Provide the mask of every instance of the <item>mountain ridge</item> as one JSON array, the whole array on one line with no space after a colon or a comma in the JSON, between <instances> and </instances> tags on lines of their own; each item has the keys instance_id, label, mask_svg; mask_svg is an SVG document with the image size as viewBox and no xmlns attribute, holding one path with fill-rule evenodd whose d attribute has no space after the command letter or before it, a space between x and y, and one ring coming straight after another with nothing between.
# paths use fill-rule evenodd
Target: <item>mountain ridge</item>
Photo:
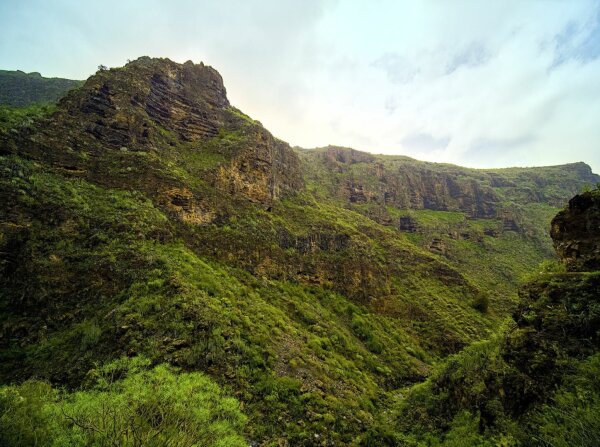
<instances>
[{"instance_id":1,"label":"mountain ridge","mask_svg":"<svg viewBox=\"0 0 600 447\"><path fill-rule=\"evenodd\" d=\"M14 71L0 70L0 106L23 107L41 103L50 103L59 100L66 92L83 84L83 81L74 80L54 77L50 78L42 77L40 73L36 72L28 73L18 70Z\"/></svg>"},{"instance_id":2,"label":"mountain ridge","mask_svg":"<svg viewBox=\"0 0 600 447\"><path fill-rule=\"evenodd\" d=\"M417 162L439 166L445 166L477 171L490 171L490 172L506 170L527 170L541 168L547 168L567 166L571 166L576 168L580 168L584 172L588 172L593 174L591 166L584 161L579 161L555 164L551 165L519 166L511 166L491 168L487 167L469 167L449 162L438 162L421 160L408 155L383 153L374 151L368 151L354 148L347 146L341 146L333 144L323 146L319 146L307 148L299 146L293 146L292 148L298 151L325 151L329 149L335 149L345 151L354 152L362 154L371 155L375 158L383 158L396 159Z\"/></svg>"},{"instance_id":3,"label":"mountain ridge","mask_svg":"<svg viewBox=\"0 0 600 447\"><path fill-rule=\"evenodd\" d=\"M526 170L531 169L553 167L569 167L579 165L584 165L582 170L589 174L593 174L590 166L583 161L564 163L555 165L539 166L511 166L495 168L472 168L450 163L434 162L422 161L406 155L398 154L386 154L335 145L321 146L323 147L305 148L298 146L294 146L293 149L301 151L309 151L313 150L318 151L328 148L334 148L352 151L377 157L406 159L413 161L440 166L452 166L467 170L484 171L494 172L495 171L508 169L512 170L521 169ZM71 88L83 85L86 81L76 80L58 77L44 77L38 72L27 73L20 70L0 70L0 74L13 75L23 75L50 80L55 80L68 81L73 84ZM5 102L6 105L11 105L21 107L34 103L58 101L67 94L69 89L66 89L50 100L36 99L27 104L12 104ZM141 60L147 61L152 59L163 60L178 64L167 58L152 58L147 56L143 56L133 61L134 62ZM178 65L194 64L192 61L188 61ZM212 67L206 66L213 70L220 78L220 75ZM220 83L223 90L224 88L221 77ZM204 66L203 61L198 64ZM23 90L30 90L27 86ZM104 67L103 69L109 70Z\"/></svg>"},{"instance_id":4,"label":"mountain ridge","mask_svg":"<svg viewBox=\"0 0 600 447\"><path fill-rule=\"evenodd\" d=\"M295 150L229 104L221 77L209 66L143 57L121 68L99 71L50 110L0 123L0 195L6 205L0 209L0 276L0 381L13 382L36 376L75 389L86 386L85 379L96 363L108 363L122 356L143 356L154 365L165 362L186 372L202 371L240 401L248 417L247 438L265 445L356 445L373 425L390 394L423 381L435 371L438 363L473 343L491 336L518 306L517 288L520 276L552 258L552 243L547 233L559 201L590 182L585 169L542 168L532 171L483 172L410 160L391 160L360 152L335 149L311 152Z\"/></svg>"}]
</instances>

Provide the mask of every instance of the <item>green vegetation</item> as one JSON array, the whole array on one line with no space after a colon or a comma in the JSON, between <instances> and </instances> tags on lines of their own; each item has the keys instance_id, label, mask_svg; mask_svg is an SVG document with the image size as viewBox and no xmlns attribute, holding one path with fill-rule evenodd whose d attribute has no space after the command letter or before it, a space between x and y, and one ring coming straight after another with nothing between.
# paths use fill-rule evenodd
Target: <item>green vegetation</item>
<instances>
[{"instance_id":1,"label":"green vegetation","mask_svg":"<svg viewBox=\"0 0 600 447\"><path fill-rule=\"evenodd\" d=\"M534 413L530 425L537 429L537 439L542 443L559 447L566 447L571 445L594 446L600 444L600 390L598 382L598 375L600 371L600 355L596 354L583 361L575 363L564 378L562 384L554 394L551 400Z\"/></svg>"},{"instance_id":2,"label":"green vegetation","mask_svg":"<svg viewBox=\"0 0 600 447\"><path fill-rule=\"evenodd\" d=\"M561 168L476 170L343 150L294 151L204 85L220 82L213 69L185 64L186 69L169 61L143 58L122 69L102 70L57 106L0 110L0 346L0 444L5 445L243 445L410 445L527 445L531 438L543 445L567 445L570 439L593 446L598 440L598 338L597 273L568 273L554 258L548 231L551 218L568 195L593 177L582 164ZM203 83L180 86L181 97L165 90L180 80L200 79Z\"/></svg>"},{"instance_id":3,"label":"green vegetation","mask_svg":"<svg viewBox=\"0 0 600 447\"><path fill-rule=\"evenodd\" d=\"M33 105L21 108L14 108L9 106L1 105L0 108L0 135L3 133L17 133L18 131L31 126L36 120L48 116L57 109L55 105Z\"/></svg>"},{"instance_id":4,"label":"green vegetation","mask_svg":"<svg viewBox=\"0 0 600 447\"><path fill-rule=\"evenodd\" d=\"M5 105L15 107L25 107L37 104L51 103L55 102L65 95L69 90L77 87L83 84L83 81L78 81L59 78L47 78L43 77L38 73L26 73L19 71L10 71L0 70L0 105Z\"/></svg>"},{"instance_id":5,"label":"green vegetation","mask_svg":"<svg viewBox=\"0 0 600 447\"><path fill-rule=\"evenodd\" d=\"M438 352L466 344L492 324L460 297L470 286L458 277L413 277L395 279L391 287L402 288L404 295L395 299L394 308L378 310L328 289L341 279L332 278L323 286L309 286L280 280L256 278L242 270L200 257L175 238L173 222L141 194L104 188L79 179L68 179L14 156L2 158L0 186L10 206L5 209L2 244L13 256L3 263L3 325L8 343L1 352L1 371L5 380L14 380L24 372L77 386L96 362L109 362L115 354L140 353L156 362L164 361L192 370L199 369L228 384L245 406L251 422L246 431L251 438L276 438L283 424L287 438L299 442L316 434L345 443L374 419L381 392L423 378ZM385 264L385 249L367 250L377 239L359 239L361 227L389 234L390 250L415 250L416 259L404 258L404 268L418 269L420 259L432 262L431 256L406 242L392 240L392 229L379 229L373 222L353 212L327 206L308 208L291 200L269 213L262 211L232 219L227 226L194 227L194 240L208 251L221 245L223 257L242 248L239 242L252 241L252 250L260 250L259 240L269 243L257 256L266 263L261 269L274 275L267 260L287 256L286 264L346 262L347 274L360 266L358 259L368 256L382 269L399 268ZM327 232L345 232L357 239L357 246L342 252L315 252L313 261L302 261L302 246L273 249L271 231L283 227L299 237L308 231L307 221L326 226L336 222ZM37 218L26 222L5 219L16 209L28 208ZM358 297L375 286L358 282L339 288ZM419 316L409 325L399 325L400 311ZM32 328L26 338L14 336L23 326ZM29 311L51 302L56 303L41 313ZM457 281L455 292L441 281ZM297 217L309 209L308 221ZM29 272L42 272L32 281ZM416 297L420 297L422 310L416 307ZM430 308L439 316L428 318Z\"/></svg>"},{"instance_id":6,"label":"green vegetation","mask_svg":"<svg viewBox=\"0 0 600 447\"><path fill-rule=\"evenodd\" d=\"M93 382L76 392L53 389L47 382L31 380L17 386L0 387L0 444L12 446L161 446L167 445L178 446L197 445L219 447L247 446L241 433L246 420L235 399L225 396L216 384L201 373L181 373L165 364L150 368L150 362L141 358L121 359L90 371L87 381Z\"/></svg>"},{"instance_id":7,"label":"green vegetation","mask_svg":"<svg viewBox=\"0 0 600 447\"><path fill-rule=\"evenodd\" d=\"M460 353L450 357L436 368L426 381L393 395L381 417L364 439L366 445L571 445L596 445L600 436L598 405L600 393L596 380L600 370L596 330L600 315L593 295L598 291L598 273L571 275L551 273L529 284L526 289L529 297L515 315L515 319L490 340L473 344Z\"/></svg>"}]
</instances>

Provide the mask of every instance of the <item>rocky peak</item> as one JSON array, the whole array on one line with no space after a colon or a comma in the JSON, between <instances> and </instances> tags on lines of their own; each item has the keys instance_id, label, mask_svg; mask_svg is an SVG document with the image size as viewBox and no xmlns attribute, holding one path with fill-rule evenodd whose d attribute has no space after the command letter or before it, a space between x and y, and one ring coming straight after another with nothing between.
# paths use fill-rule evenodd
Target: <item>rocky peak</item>
<instances>
[{"instance_id":1,"label":"rocky peak","mask_svg":"<svg viewBox=\"0 0 600 447\"><path fill-rule=\"evenodd\" d=\"M59 169L67 169L71 175L82 175L88 180L113 187L142 189L187 216L186 220L207 222L215 217L223 194L230 200L248 201L269 207L274 199L301 190L303 183L297 156L287 144L275 138L261 125L230 105L221 76L216 70L202 63L196 64L190 61L180 64L167 59L142 57L122 67L107 69L102 67L78 89L72 91L60 101L54 116L0 142L0 152L22 153L33 159L43 159Z\"/></svg>"},{"instance_id":2,"label":"rocky peak","mask_svg":"<svg viewBox=\"0 0 600 447\"><path fill-rule=\"evenodd\" d=\"M596 190L577 195L570 200L568 206L552 220L551 229L551 235L557 252L567 265L568 271L581 271L600 270L600 190Z\"/></svg>"},{"instance_id":3,"label":"rocky peak","mask_svg":"<svg viewBox=\"0 0 600 447\"><path fill-rule=\"evenodd\" d=\"M593 173L590 166L584 162L574 162L576 163L571 163L564 165L564 170L569 170L578 174L583 178L587 180L597 180L598 176Z\"/></svg>"},{"instance_id":4,"label":"rocky peak","mask_svg":"<svg viewBox=\"0 0 600 447\"><path fill-rule=\"evenodd\" d=\"M185 98L189 102L200 105L204 102L213 107L223 108L230 105L226 93L221 75L213 68L202 63L196 64L189 60L183 64L179 64L167 59L161 59L142 57L134 61L128 63L122 70L134 71L150 80L151 87L156 87L156 82L164 84L175 93ZM168 101L172 101L176 98L164 98Z\"/></svg>"},{"instance_id":5,"label":"rocky peak","mask_svg":"<svg viewBox=\"0 0 600 447\"><path fill-rule=\"evenodd\" d=\"M151 124L157 124L164 130L174 133L184 141L193 141L216 135L224 120L223 112L229 105L222 79L218 72L211 67L189 61L181 65L167 59L156 59L142 57L122 67L108 70L101 69L86 81L83 87L69 94L60 104L60 111L78 118L85 123L85 130L104 145L115 146L128 146L146 145L152 138Z\"/></svg>"}]
</instances>

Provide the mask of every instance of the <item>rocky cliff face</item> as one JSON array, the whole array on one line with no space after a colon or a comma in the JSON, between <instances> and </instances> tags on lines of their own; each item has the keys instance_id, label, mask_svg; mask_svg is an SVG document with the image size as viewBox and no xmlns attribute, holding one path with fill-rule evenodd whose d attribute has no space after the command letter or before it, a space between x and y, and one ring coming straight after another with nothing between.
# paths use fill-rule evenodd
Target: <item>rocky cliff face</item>
<instances>
[{"instance_id":1,"label":"rocky cliff face","mask_svg":"<svg viewBox=\"0 0 600 447\"><path fill-rule=\"evenodd\" d=\"M71 116L78 116L83 112L93 118L85 130L104 143L112 146L138 148L151 142L148 118L159 126L172 132L184 141L195 141L215 136L219 128L224 125L225 118L221 112L229 105L221 77L215 70L202 64L196 65L190 62L181 65L166 61L159 61L148 58L141 58L124 69L100 72L89 80L79 94L69 96L62 104L64 110Z\"/></svg>"},{"instance_id":2,"label":"rocky cliff face","mask_svg":"<svg viewBox=\"0 0 600 447\"><path fill-rule=\"evenodd\" d=\"M581 271L600 270L600 192L596 190L575 196L569 202L568 207L559 213L553 220L551 226L551 234L556 251L566 264L569 271Z\"/></svg>"},{"instance_id":3,"label":"rocky cliff face","mask_svg":"<svg viewBox=\"0 0 600 447\"><path fill-rule=\"evenodd\" d=\"M325 148L300 152L307 175L307 180L328 185L330 194L352 205L371 204L407 209L424 209L442 211L461 211L474 218L495 218L504 219L503 203L508 199L521 203L542 203L557 207L580 190L582 184L599 182L600 177L592 173L590 167L581 162L559 167L529 169L523 168L492 170L477 170L442 164L420 162L407 157L374 155L346 148L330 146ZM508 222L511 231L516 231L516 224Z\"/></svg>"},{"instance_id":4,"label":"rocky cliff face","mask_svg":"<svg viewBox=\"0 0 600 447\"><path fill-rule=\"evenodd\" d=\"M71 93L62 99L51 121L43 125L43 134L35 137L43 144L59 146L53 150L88 151L95 155L100 151L119 149L123 147L135 151L157 149L166 139L162 138L166 132L184 141L193 141L216 135L219 128L225 124L224 112L229 104L220 75L213 68L188 62L182 65L164 59L154 59L143 57L121 68L108 70L101 70L87 80L83 87Z\"/></svg>"},{"instance_id":5,"label":"rocky cliff face","mask_svg":"<svg viewBox=\"0 0 600 447\"><path fill-rule=\"evenodd\" d=\"M50 119L0 143L1 152L25 153L32 158L43 158L58 168L108 186L141 188L161 200L188 220L209 221L219 213L215 209L217 190L268 206L275 199L298 190L303 184L297 157L287 144L276 139L260 125L230 106L221 76L213 68L189 61L181 65L169 60L143 57L120 68L100 71L88 79L81 88L71 92L61 100L56 111ZM165 175L176 164L182 176ZM186 204L180 203L184 195ZM195 188L200 182L204 187Z\"/></svg>"},{"instance_id":6,"label":"rocky cliff face","mask_svg":"<svg viewBox=\"0 0 600 447\"><path fill-rule=\"evenodd\" d=\"M499 200L495 193L489 188L482 187L474 179L462 179L457 175L452 175L436 172L423 166L416 166L412 169L388 165L374 156L354 150L336 147L329 147L324 151L315 154L325 165L332 172L348 176L336 186L336 194L351 203L374 203L406 209L463 210L475 217L490 217L495 215L495 206ZM353 171L360 171L361 175L353 175Z\"/></svg>"}]
</instances>

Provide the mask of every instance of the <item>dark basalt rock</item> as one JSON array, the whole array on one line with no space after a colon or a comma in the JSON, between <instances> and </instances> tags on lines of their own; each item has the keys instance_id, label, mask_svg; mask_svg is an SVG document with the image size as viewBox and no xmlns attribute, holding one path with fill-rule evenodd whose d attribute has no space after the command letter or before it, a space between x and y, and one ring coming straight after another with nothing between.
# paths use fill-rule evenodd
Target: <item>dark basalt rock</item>
<instances>
[{"instance_id":1,"label":"dark basalt rock","mask_svg":"<svg viewBox=\"0 0 600 447\"><path fill-rule=\"evenodd\" d=\"M285 249L292 248L302 254L313 253L317 251L339 251L347 248L350 242L350 237L345 234L336 234L318 233L305 236L295 236L287 232L283 231L279 233L280 246Z\"/></svg>"},{"instance_id":2,"label":"dark basalt rock","mask_svg":"<svg viewBox=\"0 0 600 447\"><path fill-rule=\"evenodd\" d=\"M565 262L569 271L585 271L600 270L600 191L596 190L592 192L586 192L576 196L570 200L567 208L559 213L551 222L551 236L557 253Z\"/></svg>"},{"instance_id":3,"label":"dark basalt rock","mask_svg":"<svg viewBox=\"0 0 600 447\"><path fill-rule=\"evenodd\" d=\"M409 216L403 216L399 218L398 230L407 232L411 233L414 233L418 231L418 225L416 221L413 217Z\"/></svg>"}]
</instances>

